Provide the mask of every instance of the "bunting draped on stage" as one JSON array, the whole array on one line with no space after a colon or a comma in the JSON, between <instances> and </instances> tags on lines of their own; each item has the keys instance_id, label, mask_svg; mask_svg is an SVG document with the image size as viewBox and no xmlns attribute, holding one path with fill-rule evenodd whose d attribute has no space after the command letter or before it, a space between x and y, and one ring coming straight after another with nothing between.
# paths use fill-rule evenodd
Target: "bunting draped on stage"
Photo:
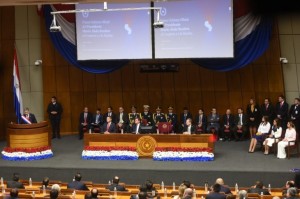
<instances>
[{"instance_id":1,"label":"bunting draped on stage","mask_svg":"<svg viewBox=\"0 0 300 199\"><path fill-rule=\"evenodd\" d=\"M271 35L272 27L272 19L265 17L253 15L247 7L247 0L242 1L234 1L235 14L234 23L234 44L235 58L219 59L190 59L195 63L202 67L213 70L220 71L228 71L241 68L252 62L262 55L268 47ZM44 6L44 14L46 22L46 28L55 47L66 60L71 64L85 71L93 73L107 73L120 68L128 63L128 60L102 61L77 61L77 55L76 45L75 14L67 14L57 15L57 22L62 27L62 31L57 33L52 33L48 31L52 21L51 11L75 9L73 5L53 5L51 6Z\"/></svg>"}]
</instances>

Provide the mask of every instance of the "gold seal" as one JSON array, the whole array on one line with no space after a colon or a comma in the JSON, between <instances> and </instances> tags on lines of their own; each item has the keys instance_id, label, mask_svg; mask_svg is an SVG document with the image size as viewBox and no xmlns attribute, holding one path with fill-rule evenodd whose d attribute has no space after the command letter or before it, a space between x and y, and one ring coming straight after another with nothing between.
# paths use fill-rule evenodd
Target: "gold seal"
<instances>
[{"instance_id":1,"label":"gold seal","mask_svg":"<svg viewBox=\"0 0 300 199\"><path fill-rule=\"evenodd\" d=\"M153 137L149 136L143 136L139 138L137 142L137 151L140 157L141 156L152 156L155 149L157 145L156 141Z\"/></svg>"}]
</instances>

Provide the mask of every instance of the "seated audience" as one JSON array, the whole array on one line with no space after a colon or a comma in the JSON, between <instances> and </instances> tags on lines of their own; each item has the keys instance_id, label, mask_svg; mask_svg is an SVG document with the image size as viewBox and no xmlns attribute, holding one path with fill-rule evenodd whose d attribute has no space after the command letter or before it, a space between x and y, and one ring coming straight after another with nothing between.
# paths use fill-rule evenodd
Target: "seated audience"
<instances>
[{"instance_id":1,"label":"seated audience","mask_svg":"<svg viewBox=\"0 0 300 199\"><path fill-rule=\"evenodd\" d=\"M237 195L237 199L247 199L248 198L248 194L246 190L240 190Z\"/></svg>"},{"instance_id":2,"label":"seated audience","mask_svg":"<svg viewBox=\"0 0 300 199\"><path fill-rule=\"evenodd\" d=\"M195 128L192 124L192 120L193 119L189 118L186 120L186 124L183 129L183 134L187 134L188 135L196 133L195 132Z\"/></svg>"},{"instance_id":3,"label":"seated audience","mask_svg":"<svg viewBox=\"0 0 300 199\"><path fill-rule=\"evenodd\" d=\"M36 118L34 114L29 112L29 108L26 107L24 110L24 114L22 115L23 117L21 119L20 123L23 124L37 123L37 122Z\"/></svg>"},{"instance_id":4,"label":"seated audience","mask_svg":"<svg viewBox=\"0 0 300 199\"><path fill-rule=\"evenodd\" d=\"M123 107L119 107L119 114L117 114L116 119L117 127L117 131L120 132L128 132L129 130L129 116L125 111L124 113L124 109Z\"/></svg>"},{"instance_id":5,"label":"seated audience","mask_svg":"<svg viewBox=\"0 0 300 199\"><path fill-rule=\"evenodd\" d=\"M111 117L112 123L116 124L117 123L116 120L116 115L113 111L113 109L110 105L107 109L107 113L104 114L104 116L103 120L106 121L107 117Z\"/></svg>"},{"instance_id":6,"label":"seated audience","mask_svg":"<svg viewBox=\"0 0 300 199\"><path fill-rule=\"evenodd\" d=\"M19 192L17 188L13 188L10 192L10 199L18 199L18 194Z\"/></svg>"},{"instance_id":7,"label":"seated audience","mask_svg":"<svg viewBox=\"0 0 300 199\"><path fill-rule=\"evenodd\" d=\"M116 131L116 127L115 123L112 122L112 118L109 116L106 117L106 122L104 123L102 127L102 131L100 132L103 132L105 134L115 133Z\"/></svg>"},{"instance_id":8,"label":"seated audience","mask_svg":"<svg viewBox=\"0 0 300 199\"><path fill-rule=\"evenodd\" d=\"M51 189L53 190L50 190L50 199L57 199L59 194L59 191L55 189Z\"/></svg>"},{"instance_id":9,"label":"seated audience","mask_svg":"<svg viewBox=\"0 0 300 199\"><path fill-rule=\"evenodd\" d=\"M61 189L60 185L56 184L53 184L51 188L51 190L57 190L58 192L59 195L61 190Z\"/></svg>"},{"instance_id":10,"label":"seated audience","mask_svg":"<svg viewBox=\"0 0 300 199\"><path fill-rule=\"evenodd\" d=\"M219 135L220 121L220 117L218 113L217 112L216 108L212 108L211 114L209 116L208 114L207 123L207 127L206 131L209 133L212 133L216 135ZM220 140L223 140L221 137Z\"/></svg>"},{"instance_id":11,"label":"seated audience","mask_svg":"<svg viewBox=\"0 0 300 199\"><path fill-rule=\"evenodd\" d=\"M225 141L227 141L225 140L231 141L232 137L233 137L234 121L234 117L231 113L231 110L229 109L227 109L225 115L224 114L222 120L223 124L220 133L219 137L224 139L222 140Z\"/></svg>"},{"instance_id":12,"label":"seated audience","mask_svg":"<svg viewBox=\"0 0 300 199\"><path fill-rule=\"evenodd\" d=\"M95 129L99 129L100 132L101 127L103 124L103 115L101 114L101 110L99 107L96 111L95 115L93 117L91 124L91 128L92 132L95 132Z\"/></svg>"},{"instance_id":13,"label":"seated audience","mask_svg":"<svg viewBox=\"0 0 300 199\"><path fill-rule=\"evenodd\" d=\"M15 173L13 175L12 181L7 181L7 188L14 188L23 189L25 188L23 184L24 183L19 182L19 174Z\"/></svg>"},{"instance_id":14,"label":"seated audience","mask_svg":"<svg viewBox=\"0 0 300 199\"><path fill-rule=\"evenodd\" d=\"M157 188L153 187L153 182L150 180L146 180L145 184L146 188L146 192L151 193L153 192L151 191L156 191L156 189Z\"/></svg>"},{"instance_id":15,"label":"seated audience","mask_svg":"<svg viewBox=\"0 0 300 199\"><path fill-rule=\"evenodd\" d=\"M222 192L226 194L232 194L230 188L226 185L224 185L224 180L222 178L218 178L217 180L216 178L216 183L220 185L221 185L221 189L220 192Z\"/></svg>"},{"instance_id":16,"label":"seated audience","mask_svg":"<svg viewBox=\"0 0 300 199\"><path fill-rule=\"evenodd\" d=\"M255 101L252 97L249 101L249 105L248 103L246 111L248 118L248 124L250 136L252 138L254 137L257 131L257 126L259 125L260 121L260 116L261 118L259 107L255 102Z\"/></svg>"},{"instance_id":17,"label":"seated audience","mask_svg":"<svg viewBox=\"0 0 300 199\"><path fill-rule=\"evenodd\" d=\"M107 187L105 188L108 189L111 191L114 191L116 187L117 192L118 191L127 191L124 186L119 184L120 179L119 178L118 176L115 176L112 181L113 183Z\"/></svg>"},{"instance_id":18,"label":"seated audience","mask_svg":"<svg viewBox=\"0 0 300 199\"><path fill-rule=\"evenodd\" d=\"M144 108L144 112L141 113L142 125L147 126L154 126L154 122L153 119L152 114L149 110L150 106L149 105L145 105L143 106Z\"/></svg>"},{"instance_id":19,"label":"seated audience","mask_svg":"<svg viewBox=\"0 0 300 199\"><path fill-rule=\"evenodd\" d=\"M198 113L195 118L196 132L197 134L204 133L206 132L207 118L205 114L204 113L203 109L200 108L198 112Z\"/></svg>"},{"instance_id":20,"label":"seated audience","mask_svg":"<svg viewBox=\"0 0 300 199\"><path fill-rule=\"evenodd\" d=\"M183 199L192 199L193 197L193 189L191 188L186 188L183 195Z\"/></svg>"},{"instance_id":21,"label":"seated audience","mask_svg":"<svg viewBox=\"0 0 300 199\"><path fill-rule=\"evenodd\" d=\"M139 192L138 195L138 197L136 198L141 199L147 199L152 197L148 197L150 196L146 193L148 192Z\"/></svg>"},{"instance_id":22,"label":"seated audience","mask_svg":"<svg viewBox=\"0 0 300 199\"><path fill-rule=\"evenodd\" d=\"M282 131L282 129L279 124L279 119L277 118L273 120L273 126L272 126L270 135L266 139L263 144L265 146L265 150L264 154L267 155L269 154L269 147L272 147L274 143L277 143L281 137Z\"/></svg>"},{"instance_id":23,"label":"seated audience","mask_svg":"<svg viewBox=\"0 0 300 199\"><path fill-rule=\"evenodd\" d=\"M142 192L143 192L147 193L150 198L152 197L152 192L148 193L147 192L147 188L145 184L141 184L143 185L140 185L139 189L139 193ZM138 194L134 194L130 196L130 199L139 199L138 196Z\"/></svg>"},{"instance_id":24,"label":"seated audience","mask_svg":"<svg viewBox=\"0 0 300 199\"><path fill-rule=\"evenodd\" d=\"M186 185L182 184L178 187L178 195L176 195L172 198L175 199L183 199L184 192L187 187Z\"/></svg>"},{"instance_id":25,"label":"seated audience","mask_svg":"<svg viewBox=\"0 0 300 199\"><path fill-rule=\"evenodd\" d=\"M42 186L39 188L42 189L44 188L49 190L52 188L50 187L49 186L49 178L48 177L44 177L43 181L42 182Z\"/></svg>"},{"instance_id":26,"label":"seated audience","mask_svg":"<svg viewBox=\"0 0 300 199\"><path fill-rule=\"evenodd\" d=\"M69 189L82 190L89 190L85 184L81 182L82 177L80 173L77 173L74 177L75 181L73 181L67 184L67 188Z\"/></svg>"},{"instance_id":27,"label":"seated audience","mask_svg":"<svg viewBox=\"0 0 300 199\"><path fill-rule=\"evenodd\" d=\"M186 123L186 121L188 118L192 119L192 114L190 113L188 108L186 107L183 108L183 113L181 113L180 118L181 125L179 130L183 131L182 130Z\"/></svg>"},{"instance_id":28,"label":"seated audience","mask_svg":"<svg viewBox=\"0 0 300 199\"><path fill-rule=\"evenodd\" d=\"M92 122L93 117L91 113L89 112L88 107L84 107L84 109L82 113L80 114L79 119L79 139L83 139L83 135L84 131L88 131L90 128L90 126Z\"/></svg>"},{"instance_id":29,"label":"seated audience","mask_svg":"<svg viewBox=\"0 0 300 199\"><path fill-rule=\"evenodd\" d=\"M255 149L257 142L263 142L268 133L269 133L271 125L270 124L268 121L268 117L267 116L263 116L262 118L262 122L260 124L257 132L256 135L252 137L251 142L249 148L249 153L253 153L255 150Z\"/></svg>"},{"instance_id":30,"label":"seated audience","mask_svg":"<svg viewBox=\"0 0 300 199\"><path fill-rule=\"evenodd\" d=\"M292 187L288 189L287 192L287 196L286 194L287 198L288 199L297 199L298 197L297 198L298 193L297 189L294 187Z\"/></svg>"},{"instance_id":31,"label":"seated audience","mask_svg":"<svg viewBox=\"0 0 300 199\"><path fill-rule=\"evenodd\" d=\"M183 180L182 184L183 184L188 188L194 188L192 187L195 185L191 184L191 182L187 180Z\"/></svg>"},{"instance_id":32,"label":"seated audience","mask_svg":"<svg viewBox=\"0 0 300 199\"><path fill-rule=\"evenodd\" d=\"M224 193L220 193L221 189L221 185L219 184L214 184L213 187L213 191L208 194L207 193L206 199L226 199L226 195Z\"/></svg>"},{"instance_id":33,"label":"seated audience","mask_svg":"<svg viewBox=\"0 0 300 199\"><path fill-rule=\"evenodd\" d=\"M256 193L260 195L270 195L269 191L268 190L264 188L263 182L259 181L256 181L255 185L251 187L248 191L248 193Z\"/></svg>"},{"instance_id":34,"label":"seated audience","mask_svg":"<svg viewBox=\"0 0 300 199\"><path fill-rule=\"evenodd\" d=\"M234 133L235 141L244 141L246 139L247 127L247 116L243 113L243 109L242 108L238 108L237 111L238 113L235 118L235 124Z\"/></svg>"},{"instance_id":35,"label":"seated audience","mask_svg":"<svg viewBox=\"0 0 300 199\"><path fill-rule=\"evenodd\" d=\"M287 145L288 147L289 141L290 143L290 145L294 145L296 143L290 141L295 141L296 139L296 132L294 124L290 121L287 124L287 128L286 130L284 139L278 143L277 154L277 158L281 159L285 159L286 157L286 151L285 149Z\"/></svg>"},{"instance_id":36,"label":"seated audience","mask_svg":"<svg viewBox=\"0 0 300 199\"><path fill-rule=\"evenodd\" d=\"M284 188L283 187L282 196L286 196L287 192L288 189L292 187L295 187L295 185L294 181L287 181Z\"/></svg>"},{"instance_id":37,"label":"seated audience","mask_svg":"<svg viewBox=\"0 0 300 199\"><path fill-rule=\"evenodd\" d=\"M137 117L138 118L135 118L134 124L132 126L132 130L131 130L133 134L140 134L141 130L141 122L140 124L141 120L141 119Z\"/></svg>"},{"instance_id":38,"label":"seated audience","mask_svg":"<svg viewBox=\"0 0 300 199\"><path fill-rule=\"evenodd\" d=\"M131 113L129 113L130 128L131 126L132 128L132 124L133 125L136 118L140 118L141 120L141 113L137 113L136 111L136 107L134 106L133 105L131 109Z\"/></svg>"},{"instance_id":39,"label":"seated audience","mask_svg":"<svg viewBox=\"0 0 300 199\"><path fill-rule=\"evenodd\" d=\"M91 193L89 192L84 195L84 199L92 199Z\"/></svg>"},{"instance_id":40,"label":"seated audience","mask_svg":"<svg viewBox=\"0 0 300 199\"><path fill-rule=\"evenodd\" d=\"M165 114L160 111L162 110L160 106L159 105L156 109L156 113L153 114L153 120L156 127L157 128L159 123L162 122L167 122Z\"/></svg>"},{"instance_id":41,"label":"seated audience","mask_svg":"<svg viewBox=\"0 0 300 199\"><path fill-rule=\"evenodd\" d=\"M91 190L91 198L94 199L98 199L98 189L94 188Z\"/></svg>"}]
</instances>

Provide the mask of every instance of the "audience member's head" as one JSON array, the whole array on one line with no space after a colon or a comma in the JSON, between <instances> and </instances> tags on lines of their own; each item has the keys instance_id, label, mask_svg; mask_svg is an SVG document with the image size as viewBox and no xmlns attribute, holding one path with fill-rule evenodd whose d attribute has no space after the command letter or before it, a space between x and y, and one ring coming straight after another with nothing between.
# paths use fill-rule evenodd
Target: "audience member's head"
<instances>
[{"instance_id":1,"label":"audience member's head","mask_svg":"<svg viewBox=\"0 0 300 199\"><path fill-rule=\"evenodd\" d=\"M138 197L140 199L147 199L148 197L147 192L139 192Z\"/></svg>"},{"instance_id":2,"label":"audience member's head","mask_svg":"<svg viewBox=\"0 0 300 199\"><path fill-rule=\"evenodd\" d=\"M151 180L147 180L145 183L147 190L147 191L151 191L153 188L153 184Z\"/></svg>"},{"instance_id":3,"label":"audience member's head","mask_svg":"<svg viewBox=\"0 0 300 199\"><path fill-rule=\"evenodd\" d=\"M51 190L57 190L58 192L59 194L61 190L61 187L57 184L53 184L51 188Z\"/></svg>"},{"instance_id":4,"label":"audience member's head","mask_svg":"<svg viewBox=\"0 0 300 199\"><path fill-rule=\"evenodd\" d=\"M140 185L139 190L141 192L147 192L147 186L145 184L141 184L143 185Z\"/></svg>"},{"instance_id":5,"label":"audience member's head","mask_svg":"<svg viewBox=\"0 0 300 199\"><path fill-rule=\"evenodd\" d=\"M46 188L49 184L49 178L48 177L44 177L43 181L42 182L42 186L43 184Z\"/></svg>"},{"instance_id":6,"label":"audience member's head","mask_svg":"<svg viewBox=\"0 0 300 199\"><path fill-rule=\"evenodd\" d=\"M120 180L118 176L115 176L113 179L113 183L115 184L119 184L119 180Z\"/></svg>"},{"instance_id":7,"label":"audience member's head","mask_svg":"<svg viewBox=\"0 0 300 199\"><path fill-rule=\"evenodd\" d=\"M183 184L188 188L192 187L191 186L191 185L190 181L186 180L185 180L181 183Z\"/></svg>"},{"instance_id":8,"label":"audience member's head","mask_svg":"<svg viewBox=\"0 0 300 199\"><path fill-rule=\"evenodd\" d=\"M295 197L297 194L297 189L294 187L292 187L288 189L287 192L287 196L288 198L293 197Z\"/></svg>"},{"instance_id":9,"label":"audience member's head","mask_svg":"<svg viewBox=\"0 0 300 199\"><path fill-rule=\"evenodd\" d=\"M50 192L50 199L57 199L59 194L59 191L55 189L51 189Z\"/></svg>"},{"instance_id":10,"label":"audience member's head","mask_svg":"<svg viewBox=\"0 0 300 199\"><path fill-rule=\"evenodd\" d=\"M93 198L97 198L98 194L98 189L94 188L91 190L91 197Z\"/></svg>"},{"instance_id":11,"label":"audience member's head","mask_svg":"<svg viewBox=\"0 0 300 199\"><path fill-rule=\"evenodd\" d=\"M18 173L14 173L13 176L13 181L14 181L18 182L19 180L19 174Z\"/></svg>"},{"instance_id":12,"label":"audience member's head","mask_svg":"<svg viewBox=\"0 0 300 199\"><path fill-rule=\"evenodd\" d=\"M255 186L255 188L263 189L263 182L261 181L256 181Z\"/></svg>"},{"instance_id":13,"label":"audience member's head","mask_svg":"<svg viewBox=\"0 0 300 199\"><path fill-rule=\"evenodd\" d=\"M80 173L76 173L74 177L75 181L81 181L81 179L82 177Z\"/></svg>"},{"instance_id":14,"label":"audience member's head","mask_svg":"<svg viewBox=\"0 0 300 199\"><path fill-rule=\"evenodd\" d=\"M213 191L217 193L219 193L221 189L221 185L216 183L216 184L213 185Z\"/></svg>"},{"instance_id":15,"label":"audience member's head","mask_svg":"<svg viewBox=\"0 0 300 199\"><path fill-rule=\"evenodd\" d=\"M285 186L287 189L293 187L295 187L295 185L294 181L287 181L286 184L286 186Z\"/></svg>"},{"instance_id":16,"label":"audience member's head","mask_svg":"<svg viewBox=\"0 0 300 199\"><path fill-rule=\"evenodd\" d=\"M248 197L247 191L245 190L240 190L238 193L237 198L240 199L247 199Z\"/></svg>"},{"instance_id":17,"label":"audience member's head","mask_svg":"<svg viewBox=\"0 0 300 199\"><path fill-rule=\"evenodd\" d=\"M185 190L187 187L186 185L182 183L178 188L179 197L182 198L184 194Z\"/></svg>"},{"instance_id":18,"label":"audience member's head","mask_svg":"<svg viewBox=\"0 0 300 199\"><path fill-rule=\"evenodd\" d=\"M12 198L17 198L18 196L18 189L17 188L13 188L10 192L11 199Z\"/></svg>"},{"instance_id":19,"label":"audience member's head","mask_svg":"<svg viewBox=\"0 0 300 199\"><path fill-rule=\"evenodd\" d=\"M220 185L224 185L224 180L221 178L217 178L215 183L219 184Z\"/></svg>"},{"instance_id":20,"label":"audience member's head","mask_svg":"<svg viewBox=\"0 0 300 199\"><path fill-rule=\"evenodd\" d=\"M280 197L279 196L275 196L271 199L280 199Z\"/></svg>"},{"instance_id":21,"label":"audience member's head","mask_svg":"<svg viewBox=\"0 0 300 199\"><path fill-rule=\"evenodd\" d=\"M92 196L90 192L89 192L85 194L84 198L87 199L92 199Z\"/></svg>"},{"instance_id":22,"label":"audience member's head","mask_svg":"<svg viewBox=\"0 0 300 199\"><path fill-rule=\"evenodd\" d=\"M183 197L185 199L189 199L193 197L193 189L189 188L186 188L184 192Z\"/></svg>"}]
</instances>

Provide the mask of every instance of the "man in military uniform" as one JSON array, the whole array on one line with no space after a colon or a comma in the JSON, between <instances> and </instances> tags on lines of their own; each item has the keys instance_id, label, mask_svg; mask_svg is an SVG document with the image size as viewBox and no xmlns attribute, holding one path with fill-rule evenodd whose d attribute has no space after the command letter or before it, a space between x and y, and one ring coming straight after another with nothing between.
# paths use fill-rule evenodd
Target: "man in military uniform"
<instances>
[{"instance_id":1,"label":"man in military uniform","mask_svg":"<svg viewBox=\"0 0 300 199\"><path fill-rule=\"evenodd\" d=\"M153 114L153 118L156 128L158 128L158 123L163 122L167 122L166 118L164 113L161 113L161 108L158 106L156 110L156 113Z\"/></svg>"},{"instance_id":2,"label":"man in military uniform","mask_svg":"<svg viewBox=\"0 0 300 199\"><path fill-rule=\"evenodd\" d=\"M177 116L174 112L173 114L173 108L174 107L170 106L168 108L168 114L166 114L166 118L167 122L171 123L172 127L172 131L173 133L176 132L177 128Z\"/></svg>"},{"instance_id":3,"label":"man in military uniform","mask_svg":"<svg viewBox=\"0 0 300 199\"><path fill-rule=\"evenodd\" d=\"M150 112L149 111L150 106L148 105L144 105L143 108L144 106L144 111L145 112L141 113L142 125L149 126L153 126L154 124L153 118L152 117L152 113Z\"/></svg>"},{"instance_id":4,"label":"man in military uniform","mask_svg":"<svg viewBox=\"0 0 300 199\"><path fill-rule=\"evenodd\" d=\"M134 106L132 106L131 109L131 113L129 113L129 120L130 124L129 124L131 128L132 126L135 122L136 117L137 118L141 119L141 113L137 113L136 110L138 109Z\"/></svg>"}]
</instances>

